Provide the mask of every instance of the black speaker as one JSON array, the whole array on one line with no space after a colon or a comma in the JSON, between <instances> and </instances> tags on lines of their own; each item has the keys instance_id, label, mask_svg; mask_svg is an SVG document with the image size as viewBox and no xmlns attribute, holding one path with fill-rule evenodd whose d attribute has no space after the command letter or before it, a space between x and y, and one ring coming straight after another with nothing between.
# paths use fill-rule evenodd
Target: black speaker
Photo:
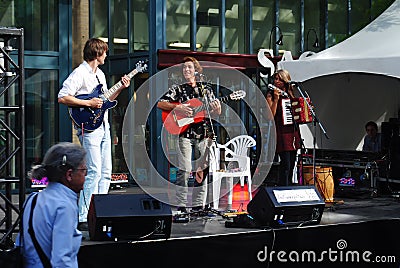
<instances>
[{"instance_id":1,"label":"black speaker","mask_svg":"<svg viewBox=\"0 0 400 268\"><path fill-rule=\"evenodd\" d=\"M249 215L253 217L257 224L261 226L280 227L295 225L306 225L319 224L322 216L325 205L324 200L313 184L309 186L291 186L269 187L260 188L252 200L248 203L247 208Z\"/></svg>"},{"instance_id":2,"label":"black speaker","mask_svg":"<svg viewBox=\"0 0 400 268\"><path fill-rule=\"evenodd\" d=\"M165 198L161 199L156 196L152 197L146 194L93 194L88 213L88 223L90 239L99 241L116 240L126 240L157 239L169 238L171 233L172 213L170 206L158 200L167 200Z\"/></svg>"}]
</instances>

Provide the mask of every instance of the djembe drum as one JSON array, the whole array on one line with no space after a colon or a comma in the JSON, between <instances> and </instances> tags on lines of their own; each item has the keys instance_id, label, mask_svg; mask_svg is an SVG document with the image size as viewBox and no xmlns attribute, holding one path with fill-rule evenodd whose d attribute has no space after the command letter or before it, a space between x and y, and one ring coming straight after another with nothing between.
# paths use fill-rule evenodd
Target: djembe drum
<instances>
[{"instance_id":1,"label":"djembe drum","mask_svg":"<svg viewBox=\"0 0 400 268\"><path fill-rule=\"evenodd\" d=\"M323 167L317 166L315 174L316 180L314 180L313 175L313 166L303 166L303 185L315 185L317 189L324 199L325 203L330 203L334 202L334 182L332 172L332 167Z\"/></svg>"}]
</instances>

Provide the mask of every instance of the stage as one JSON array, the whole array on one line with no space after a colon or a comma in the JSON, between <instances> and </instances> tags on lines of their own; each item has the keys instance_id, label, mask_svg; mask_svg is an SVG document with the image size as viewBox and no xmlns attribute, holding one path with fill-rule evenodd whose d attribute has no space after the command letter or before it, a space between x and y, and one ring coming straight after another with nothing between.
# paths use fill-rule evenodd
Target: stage
<instances>
[{"instance_id":1,"label":"stage","mask_svg":"<svg viewBox=\"0 0 400 268\"><path fill-rule=\"evenodd\" d=\"M400 259L400 216L400 201L398 197L386 196L375 196L362 194L344 198L335 198L335 202L325 204L320 224L304 226L288 226L277 228L263 227L247 228L226 227L226 221L231 222L233 218L227 218L211 210L201 215L195 214L191 215L188 222L172 222L170 237L159 239L147 239L131 241L120 239L116 241L91 241L88 232L83 232L84 238L79 254L79 261L80 267L127 267L141 265L149 267L306 267L399 267ZM140 192L135 187L114 190L109 194L130 194ZM172 215L176 213L172 207Z\"/></svg>"}]
</instances>

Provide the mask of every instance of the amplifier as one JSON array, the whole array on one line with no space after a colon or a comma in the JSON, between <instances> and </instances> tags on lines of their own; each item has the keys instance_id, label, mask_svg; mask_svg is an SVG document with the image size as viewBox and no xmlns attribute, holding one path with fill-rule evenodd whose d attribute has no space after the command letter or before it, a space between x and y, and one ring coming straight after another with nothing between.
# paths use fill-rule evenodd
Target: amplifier
<instances>
[{"instance_id":1,"label":"amplifier","mask_svg":"<svg viewBox=\"0 0 400 268\"><path fill-rule=\"evenodd\" d=\"M252 200L248 203L247 208L248 212L260 226L281 227L295 225L308 225L319 224L322 216L325 205L324 199L321 196L314 185L308 186L291 186L269 187L260 188Z\"/></svg>"},{"instance_id":2,"label":"amplifier","mask_svg":"<svg viewBox=\"0 0 400 268\"><path fill-rule=\"evenodd\" d=\"M88 222L90 239L99 241L124 239L128 240L157 239L169 238L171 233L172 213L170 206L158 200L165 200L165 196L163 199L158 198L156 199L146 194L94 194L90 204L88 216Z\"/></svg>"}]
</instances>

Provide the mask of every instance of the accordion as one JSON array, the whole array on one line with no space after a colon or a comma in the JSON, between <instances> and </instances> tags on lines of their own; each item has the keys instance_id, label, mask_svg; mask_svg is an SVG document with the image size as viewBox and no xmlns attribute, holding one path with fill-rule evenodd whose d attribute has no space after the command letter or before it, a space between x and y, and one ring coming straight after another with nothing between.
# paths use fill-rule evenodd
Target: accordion
<instances>
[{"instance_id":1,"label":"accordion","mask_svg":"<svg viewBox=\"0 0 400 268\"><path fill-rule=\"evenodd\" d=\"M304 124L312 122L312 114L307 103L311 103L309 98L303 99L305 98L301 97L298 98L286 99L282 99L283 117L283 121L284 125L289 125L294 123L294 121L299 124Z\"/></svg>"}]
</instances>

